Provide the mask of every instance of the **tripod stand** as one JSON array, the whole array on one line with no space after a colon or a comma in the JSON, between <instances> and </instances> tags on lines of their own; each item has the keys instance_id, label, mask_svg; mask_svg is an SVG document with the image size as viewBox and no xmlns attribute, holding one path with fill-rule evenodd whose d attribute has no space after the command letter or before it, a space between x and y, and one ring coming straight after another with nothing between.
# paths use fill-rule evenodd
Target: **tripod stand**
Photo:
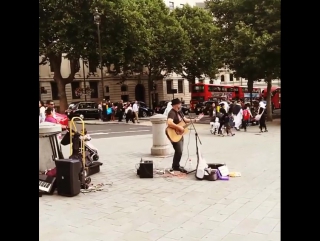
<instances>
[{"instance_id":1,"label":"tripod stand","mask_svg":"<svg viewBox=\"0 0 320 241\"><path fill-rule=\"evenodd\" d=\"M197 167L199 164L199 159L200 161L199 153L198 142L199 142L201 146L202 144L202 143L199 136L197 131L194 125L193 121L191 121L191 124L195 132L196 149L197 163ZM196 169L192 170L185 173L188 174L192 173L196 171Z\"/></svg>"}]
</instances>

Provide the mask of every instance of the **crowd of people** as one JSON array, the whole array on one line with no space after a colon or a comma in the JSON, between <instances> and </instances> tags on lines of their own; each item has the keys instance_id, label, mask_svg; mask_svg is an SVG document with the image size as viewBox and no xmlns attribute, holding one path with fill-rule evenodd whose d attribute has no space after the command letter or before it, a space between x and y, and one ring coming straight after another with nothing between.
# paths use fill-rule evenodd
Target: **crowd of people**
<instances>
[{"instance_id":1,"label":"crowd of people","mask_svg":"<svg viewBox=\"0 0 320 241\"><path fill-rule=\"evenodd\" d=\"M222 130L224 127L227 134L228 135L234 136L235 134L231 132L233 127L236 131L240 131L241 127L246 132L249 124L252 120L259 123L260 133L268 132L266 124L266 103L262 97L259 103L258 109L252 108L250 104L245 104L243 101L239 100L233 102L230 100L223 100L219 103L217 102L213 103L209 111L210 116L211 118L211 122L219 121L218 135L224 136Z\"/></svg>"},{"instance_id":2,"label":"crowd of people","mask_svg":"<svg viewBox=\"0 0 320 241\"><path fill-rule=\"evenodd\" d=\"M54 106L54 102L50 100L49 100L45 102L47 103L42 102L44 101L39 101L39 123L46 122L57 123L56 116L56 114Z\"/></svg>"},{"instance_id":3,"label":"crowd of people","mask_svg":"<svg viewBox=\"0 0 320 241\"><path fill-rule=\"evenodd\" d=\"M123 100L118 101L120 102L114 103L108 100L103 100L103 101L99 103L98 108L100 115L100 120L103 121L115 121L117 117L118 122L122 122L123 120L124 115L126 123L130 121L134 123L139 123L139 105L137 100L136 99L133 103L129 102L123 102Z\"/></svg>"}]
</instances>

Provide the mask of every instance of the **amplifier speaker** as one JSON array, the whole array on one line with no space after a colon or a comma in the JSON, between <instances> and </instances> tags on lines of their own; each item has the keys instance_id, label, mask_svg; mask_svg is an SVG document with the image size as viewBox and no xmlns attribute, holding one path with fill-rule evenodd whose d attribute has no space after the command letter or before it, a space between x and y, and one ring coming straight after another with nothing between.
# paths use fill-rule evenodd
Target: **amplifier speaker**
<instances>
[{"instance_id":1,"label":"amplifier speaker","mask_svg":"<svg viewBox=\"0 0 320 241\"><path fill-rule=\"evenodd\" d=\"M153 178L153 161L142 161L141 163L140 161L140 165L138 171L137 169L137 174L138 176L139 174L140 178Z\"/></svg>"},{"instance_id":2,"label":"amplifier speaker","mask_svg":"<svg viewBox=\"0 0 320 241\"><path fill-rule=\"evenodd\" d=\"M58 195L72 197L77 195L80 193L81 183L79 177L81 169L81 164L79 160L73 159L60 159L55 161L56 165L56 179Z\"/></svg>"}]
</instances>

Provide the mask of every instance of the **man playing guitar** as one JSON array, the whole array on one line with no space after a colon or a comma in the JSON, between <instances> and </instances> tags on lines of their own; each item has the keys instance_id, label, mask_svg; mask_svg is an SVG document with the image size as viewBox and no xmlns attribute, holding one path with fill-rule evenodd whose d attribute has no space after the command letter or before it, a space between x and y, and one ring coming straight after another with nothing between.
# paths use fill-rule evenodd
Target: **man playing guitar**
<instances>
[{"instance_id":1,"label":"man playing guitar","mask_svg":"<svg viewBox=\"0 0 320 241\"><path fill-rule=\"evenodd\" d=\"M181 101L177 98L172 100L172 109L169 111L167 119L167 123L168 127L175 129L177 133L181 133L185 132L183 127L178 125L182 120L186 123L190 123L191 121L195 122L197 121L196 119L192 120L187 118L180 112L181 106ZM184 139L183 140L183 136L180 141L176 142L171 142L174 149L175 150L173 158L172 168L174 171L178 171L185 172L184 168L180 166L180 161L182 156Z\"/></svg>"}]
</instances>

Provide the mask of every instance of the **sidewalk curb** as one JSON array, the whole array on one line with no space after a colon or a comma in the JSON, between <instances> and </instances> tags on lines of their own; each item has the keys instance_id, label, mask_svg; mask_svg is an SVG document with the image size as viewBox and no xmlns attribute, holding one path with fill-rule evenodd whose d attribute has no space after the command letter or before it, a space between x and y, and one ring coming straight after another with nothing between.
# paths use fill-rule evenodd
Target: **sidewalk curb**
<instances>
[{"instance_id":1,"label":"sidewalk curb","mask_svg":"<svg viewBox=\"0 0 320 241\"><path fill-rule=\"evenodd\" d=\"M87 125L102 125L117 124L125 124L136 125L140 125L151 126L149 123L148 125L149 121L143 122L138 123L140 124L129 123L114 121L116 122L88 122L84 121L84 124ZM82 122L78 121L77 120L76 124L82 124Z\"/></svg>"}]
</instances>

